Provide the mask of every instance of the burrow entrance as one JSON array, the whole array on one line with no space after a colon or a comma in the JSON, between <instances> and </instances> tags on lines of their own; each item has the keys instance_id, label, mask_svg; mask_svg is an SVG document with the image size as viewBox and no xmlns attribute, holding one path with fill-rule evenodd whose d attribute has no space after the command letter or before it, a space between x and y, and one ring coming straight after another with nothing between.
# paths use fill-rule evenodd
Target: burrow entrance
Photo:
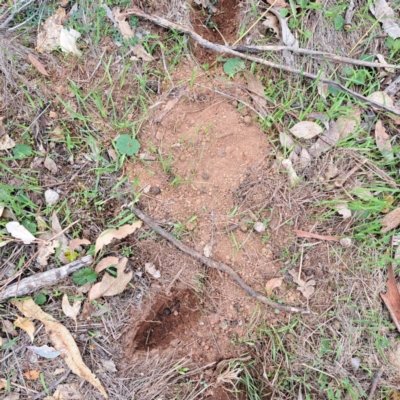
<instances>
[{"instance_id":1,"label":"burrow entrance","mask_svg":"<svg viewBox=\"0 0 400 400\"><path fill-rule=\"evenodd\" d=\"M170 346L175 342L180 341L185 341L192 327L197 324L201 314L199 308L197 299L194 292L188 289L176 291L169 297L161 295L156 298L147 314L137 328L132 332L131 347L132 351L144 351L156 349L163 350Z\"/></svg>"},{"instance_id":2,"label":"burrow entrance","mask_svg":"<svg viewBox=\"0 0 400 400\"><path fill-rule=\"evenodd\" d=\"M239 25L239 0L210 0L206 3L210 5L205 8L200 5L196 5L193 1L193 12L191 16L191 22L194 28L195 32L211 42L225 44L225 42L232 45L236 39ZM204 63L212 61L216 58L215 52L201 48L201 46L194 44L194 54L199 61Z\"/></svg>"}]
</instances>

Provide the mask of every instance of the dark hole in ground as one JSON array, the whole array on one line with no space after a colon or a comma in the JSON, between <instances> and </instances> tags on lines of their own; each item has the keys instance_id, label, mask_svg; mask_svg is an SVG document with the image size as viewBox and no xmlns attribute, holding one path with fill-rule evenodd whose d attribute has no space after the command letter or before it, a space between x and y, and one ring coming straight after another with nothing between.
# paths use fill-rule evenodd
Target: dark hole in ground
<instances>
[{"instance_id":1,"label":"dark hole in ground","mask_svg":"<svg viewBox=\"0 0 400 400\"><path fill-rule=\"evenodd\" d=\"M224 40L231 45L237 39L239 6L239 0L217 0L219 1L210 0L210 3L215 2L215 6L211 6L214 12L210 13L210 8L204 8L193 3L193 8L194 12L191 17L191 22L194 28L195 32L211 42L225 44ZM214 61L216 57L216 53L210 50L207 50L194 43L194 53L200 62L205 63Z\"/></svg>"},{"instance_id":2,"label":"dark hole in ground","mask_svg":"<svg viewBox=\"0 0 400 400\"><path fill-rule=\"evenodd\" d=\"M185 340L185 332L199 320L200 312L195 294L190 290L186 289L175 292L170 298L164 297L155 301L151 309L142 324L139 326L133 339L133 349L145 351L155 349L165 349L174 339Z\"/></svg>"}]
</instances>

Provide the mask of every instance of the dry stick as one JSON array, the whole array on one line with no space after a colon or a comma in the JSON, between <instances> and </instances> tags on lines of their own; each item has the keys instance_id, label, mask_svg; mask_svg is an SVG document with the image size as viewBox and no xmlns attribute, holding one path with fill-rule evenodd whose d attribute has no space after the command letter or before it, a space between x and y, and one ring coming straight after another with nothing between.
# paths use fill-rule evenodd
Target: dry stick
<instances>
[{"instance_id":1,"label":"dry stick","mask_svg":"<svg viewBox=\"0 0 400 400\"><path fill-rule=\"evenodd\" d=\"M182 33L188 34L191 38L200 44L204 48L220 53L230 54L230 55L247 60L253 61L263 65L299 75L310 79L319 80L319 82L327 84L337 88L342 91L347 93L359 100L377 108L385 110L397 115L400 115L400 110L377 102L366 97L347 88L341 84L326 78L287 66L265 60L261 58L248 55L235 51L228 47L220 44L210 42L187 27L176 24L160 17L147 14L135 8L120 15L127 16L134 15L148 20L158 25L168 29L173 29Z\"/></svg>"},{"instance_id":2,"label":"dry stick","mask_svg":"<svg viewBox=\"0 0 400 400\"><path fill-rule=\"evenodd\" d=\"M312 55L321 56L329 60L344 63L361 66L373 67L378 68L383 68L400 69L400 66L391 64L384 64L377 62L371 62L345 57L330 53L326 52L295 47L289 46L278 45L256 46L248 46L240 45L238 46L227 46L232 50L240 52L258 53L263 52L270 51L274 52L285 51L285 50L300 54Z\"/></svg>"},{"instance_id":3,"label":"dry stick","mask_svg":"<svg viewBox=\"0 0 400 400\"><path fill-rule=\"evenodd\" d=\"M136 207L132 207L133 213L156 232L164 238L166 239L183 252L191 256L195 259L201 262L209 268L212 268L226 273L242 288L250 295L259 301L271 307L287 312L291 312L305 314L310 314L310 310L306 309L300 309L295 307L287 306L274 302L261 295L256 292L242 280L236 272L235 272L227 265L206 257L195 251L178 240L159 226L148 216Z\"/></svg>"},{"instance_id":4,"label":"dry stick","mask_svg":"<svg viewBox=\"0 0 400 400\"><path fill-rule=\"evenodd\" d=\"M7 287L4 291L0 293L0 303L12 297L20 297L28 294L47 286L52 286L72 273L83 267L92 264L93 258L91 255L87 255L62 267L49 270L41 273L37 273Z\"/></svg>"},{"instance_id":5,"label":"dry stick","mask_svg":"<svg viewBox=\"0 0 400 400\"><path fill-rule=\"evenodd\" d=\"M372 400L377 387L378 382L381 377L383 373L383 367L381 367L377 372L375 375L371 384L371 386L367 400Z\"/></svg>"}]
</instances>

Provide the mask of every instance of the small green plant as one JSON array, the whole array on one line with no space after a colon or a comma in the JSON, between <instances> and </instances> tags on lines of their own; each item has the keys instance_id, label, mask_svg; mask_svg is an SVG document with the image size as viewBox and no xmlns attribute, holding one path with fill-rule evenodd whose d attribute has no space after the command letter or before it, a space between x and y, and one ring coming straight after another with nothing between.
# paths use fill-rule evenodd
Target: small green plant
<instances>
[{"instance_id":1,"label":"small green plant","mask_svg":"<svg viewBox=\"0 0 400 400\"><path fill-rule=\"evenodd\" d=\"M121 153L119 154L131 156L135 154L139 151L140 145L138 141L133 137L127 134L123 134L118 137L116 141L116 144L117 150Z\"/></svg>"},{"instance_id":2,"label":"small green plant","mask_svg":"<svg viewBox=\"0 0 400 400\"><path fill-rule=\"evenodd\" d=\"M74 283L80 286L82 286L86 284L87 283L92 283L96 282L97 278L97 273L89 268L84 268L75 272L72 276Z\"/></svg>"},{"instance_id":3,"label":"small green plant","mask_svg":"<svg viewBox=\"0 0 400 400\"><path fill-rule=\"evenodd\" d=\"M174 367L177 372L181 375L185 375L189 370L189 368L187 367L182 367L178 365L180 364L175 364Z\"/></svg>"},{"instance_id":4,"label":"small green plant","mask_svg":"<svg viewBox=\"0 0 400 400\"><path fill-rule=\"evenodd\" d=\"M38 305L42 305L46 303L47 299L46 295L44 293L40 293L34 297L34 302Z\"/></svg>"},{"instance_id":5,"label":"small green plant","mask_svg":"<svg viewBox=\"0 0 400 400\"><path fill-rule=\"evenodd\" d=\"M244 70L246 66L245 61L239 58L232 58L227 60L224 64L223 68L225 73L231 78L236 74L239 72Z\"/></svg>"},{"instance_id":6,"label":"small green plant","mask_svg":"<svg viewBox=\"0 0 400 400\"><path fill-rule=\"evenodd\" d=\"M14 147L13 152L13 154L16 159L21 160L25 158L30 157L32 154L32 149L29 145L23 144L18 144Z\"/></svg>"}]
</instances>

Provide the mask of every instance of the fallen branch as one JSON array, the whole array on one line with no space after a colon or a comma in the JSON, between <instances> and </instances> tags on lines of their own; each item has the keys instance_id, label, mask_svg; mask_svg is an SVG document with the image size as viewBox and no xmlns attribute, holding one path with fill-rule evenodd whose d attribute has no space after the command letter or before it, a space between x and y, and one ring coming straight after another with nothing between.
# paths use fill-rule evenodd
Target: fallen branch
<instances>
[{"instance_id":1,"label":"fallen branch","mask_svg":"<svg viewBox=\"0 0 400 400\"><path fill-rule=\"evenodd\" d=\"M62 267L49 270L45 272L35 274L22 280L19 282L9 286L0 294L0 303L12 297L21 297L36 291L44 287L52 286L72 273L83 267L90 265L94 259L91 255L87 255Z\"/></svg>"},{"instance_id":2,"label":"fallen branch","mask_svg":"<svg viewBox=\"0 0 400 400\"><path fill-rule=\"evenodd\" d=\"M297 74L304 77L316 80L334 87L350 95L359 100L376 108L388 111L396 115L400 115L400 110L377 102L347 88L341 84L326 78L284 65L272 62L233 50L227 46L211 42L205 39L189 28L187 27L176 24L158 16L147 14L136 8L133 8L120 15L125 17L132 15L146 19L158 25L168 29L172 29L188 35L203 47L218 53L227 54L247 60L253 61L266 66L288 72Z\"/></svg>"},{"instance_id":3,"label":"fallen branch","mask_svg":"<svg viewBox=\"0 0 400 400\"><path fill-rule=\"evenodd\" d=\"M235 51L241 52L258 53L270 51L273 52L288 51L300 54L311 55L315 55L324 58L324 59L341 63L377 68L383 68L400 69L399 65L388 64L384 64L377 62L371 62L345 57L330 53L326 52L295 47L281 45L255 46L246 46L241 45L237 46L226 46Z\"/></svg>"},{"instance_id":4,"label":"fallen branch","mask_svg":"<svg viewBox=\"0 0 400 400\"><path fill-rule=\"evenodd\" d=\"M256 292L241 279L239 275L235 272L227 265L206 257L195 251L179 241L159 226L148 216L136 207L132 207L133 213L156 232L171 243L180 250L201 262L209 268L218 270L227 274L243 289L251 296L264 304L277 309L287 312L306 314L310 314L310 310L293 307L274 302L261 295Z\"/></svg>"}]
</instances>

